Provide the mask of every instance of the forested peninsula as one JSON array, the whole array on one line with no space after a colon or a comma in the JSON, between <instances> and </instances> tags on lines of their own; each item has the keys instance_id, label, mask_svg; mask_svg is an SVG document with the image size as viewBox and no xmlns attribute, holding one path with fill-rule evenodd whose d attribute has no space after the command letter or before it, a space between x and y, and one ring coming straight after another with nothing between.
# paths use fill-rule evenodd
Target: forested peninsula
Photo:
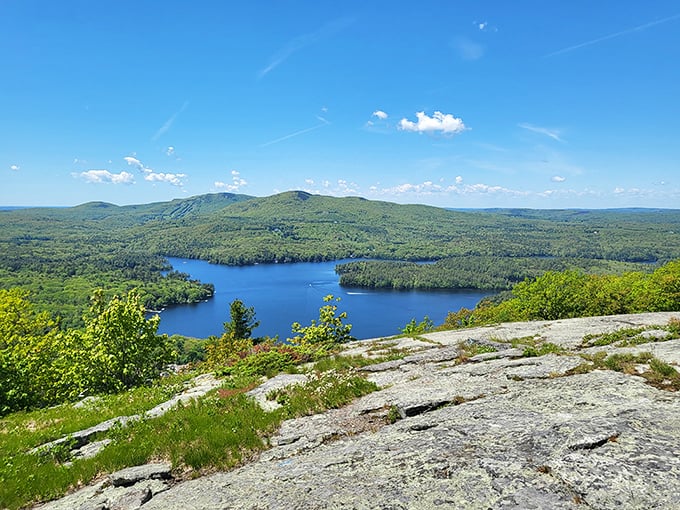
<instances>
[{"instance_id":1,"label":"forested peninsula","mask_svg":"<svg viewBox=\"0 0 680 510\"><path fill-rule=\"evenodd\" d=\"M78 324L94 290L102 288L106 296L121 295L136 287L146 308L157 309L170 304L197 302L209 298L214 291L210 282L196 282L187 275L169 270L165 256L201 259L216 263L236 265L350 259L368 260L338 267L342 285L398 288L464 288L507 289L518 282L550 270L578 270L588 273L619 273L625 271L650 271L671 260L680 258L680 210L543 210L511 209L460 211L420 205L402 205L353 197L337 198L294 191L261 198L225 193L211 194L151 204L124 206L95 202L68 208L33 208L0 212L0 289L21 287L29 291L35 306L60 316L66 324Z\"/></svg>"}]
</instances>

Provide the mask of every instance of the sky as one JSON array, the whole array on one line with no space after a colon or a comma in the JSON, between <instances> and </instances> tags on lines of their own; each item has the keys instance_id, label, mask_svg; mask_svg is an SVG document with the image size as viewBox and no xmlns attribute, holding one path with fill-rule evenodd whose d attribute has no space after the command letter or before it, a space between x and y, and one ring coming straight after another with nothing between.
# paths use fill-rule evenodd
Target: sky
<instances>
[{"instance_id":1,"label":"sky","mask_svg":"<svg viewBox=\"0 0 680 510\"><path fill-rule=\"evenodd\" d=\"M289 190L456 208L520 207L547 208L680 207L680 3L676 0L574 0L569 2L437 0L183 1L119 0L0 0L0 206L68 206L96 200L122 205L163 201L218 191L266 196Z\"/></svg>"}]
</instances>

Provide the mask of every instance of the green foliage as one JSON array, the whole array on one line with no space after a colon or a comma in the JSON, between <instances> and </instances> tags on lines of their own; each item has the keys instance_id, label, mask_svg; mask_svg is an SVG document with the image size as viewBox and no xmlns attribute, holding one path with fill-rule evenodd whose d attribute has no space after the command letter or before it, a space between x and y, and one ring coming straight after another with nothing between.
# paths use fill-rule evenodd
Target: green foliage
<instances>
[{"instance_id":1,"label":"green foliage","mask_svg":"<svg viewBox=\"0 0 680 510\"><path fill-rule=\"evenodd\" d=\"M297 322L293 323L291 332L299 334L290 340L292 344L304 347L312 346L325 347L329 347L348 342L355 339L350 335L352 324L344 324L343 320L347 318L347 313L343 312L337 315L337 305L328 304L321 307L319 311L319 320L312 320L310 326L303 326ZM339 302L341 298L335 298L331 295L327 295L323 299L325 303Z\"/></svg>"},{"instance_id":2,"label":"green foliage","mask_svg":"<svg viewBox=\"0 0 680 510\"><path fill-rule=\"evenodd\" d=\"M156 335L160 319L157 315L146 320L144 307L141 303L138 292L131 291L125 300L115 297L106 304L102 292L98 290L93 297L89 316L86 320L86 329L82 338L89 351L88 367L91 378L87 389L89 393L112 393L149 382L158 377L166 365L173 360L173 353L167 335Z\"/></svg>"},{"instance_id":3,"label":"green foliage","mask_svg":"<svg viewBox=\"0 0 680 510\"><path fill-rule=\"evenodd\" d=\"M461 341L458 345L460 352L460 354L457 360L460 364L472 357L479 354L492 352L496 352L495 348L489 345L485 345L469 341Z\"/></svg>"},{"instance_id":4,"label":"green foliage","mask_svg":"<svg viewBox=\"0 0 680 510\"><path fill-rule=\"evenodd\" d=\"M395 423L402 418L398 407L394 405L393 405L388 408L388 409L386 417L386 420L388 424L393 424Z\"/></svg>"},{"instance_id":5,"label":"green foliage","mask_svg":"<svg viewBox=\"0 0 680 510\"><path fill-rule=\"evenodd\" d=\"M510 321L549 320L600 315L680 310L680 261L672 261L660 267L650 274L631 272L620 275L589 275L576 271L548 272L538 277L518 283L512 290L512 297L500 303L483 301L473 310L464 309L448 314L444 327L455 328Z\"/></svg>"},{"instance_id":6,"label":"green foliage","mask_svg":"<svg viewBox=\"0 0 680 510\"><path fill-rule=\"evenodd\" d=\"M654 372L658 373L660 377L671 379L677 379L680 375L675 368L668 364L654 357L649 363L650 369Z\"/></svg>"},{"instance_id":7,"label":"green foliage","mask_svg":"<svg viewBox=\"0 0 680 510\"><path fill-rule=\"evenodd\" d=\"M641 334L649 328L645 327L641 327L639 328L624 328L608 333L592 334L584 336L582 346L586 347L591 346L603 346L621 342L631 342L636 343L636 339L641 338Z\"/></svg>"},{"instance_id":8,"label":"green foliage","mask_svg":"<svg viewBox=\"0 0 680 510\"><path fill-rule=\"evenodd\" d=\"M226 334L231 335L237 339L250 339L253 330L259 326L260 322L255 320L255 314L254 307L246 308L241 300L235 299L230 305L230 321L224 323L224 330Z\"/></svg>"},{"instance_id":9,"label":"green foliage","mask_svg":"<svg viewBox=\"0 0 680 510\"><path fill-rule=\"evenodd\" d=\"M635 354L621 354L615 353L605 358L602 363L603 367L612 370L629 374L636 374L635 365L640 364L648 363L653 357L650 353L646 352L645 353Z\"/></svg>"},{"instance_id":10,"label":"green foliage","mask_svg":"<svg viewBox=\"0 0 680 510\"><path fill-rule=\"evenodd\" d=\"M40 388L41 384L49 384L51 365L54 357L58 355L58 345L60 336L55 324L45 312L37 313L28 299L28 293L19 289L0 290L0 416L9 411L47 403Z\"/></svg>"},{"instance_id":11,"label":"green foliage","mask_svg":"<svg viewBox=\"0 0 680 510\"><path fill-rule=\"evenodd\" d=\"M336 266L336 271L340 276L340 285L350 287L387 288L400 289L461 289L470 288L494 290L511 288L516 284L528 278L534 278L548 271L577 270L595 274L649 269L642 264L618 262L595 259L556 257L541 258L535 257L509 257L466 254L462 256L445 258L429 264L403 261L387 261L373 260L349 262Z\"/></svg>"},{"instance_id":12,"label":"green foliage","mask_svg":"<svg viewBox=\"0 0 680 510\"><path fill-rule=\"evenodd\" d=\"M401 329L401 332L406 335L418 335L430 332L434 330L434 324L432 320L426 315L421 323L416 323L416 319L412 318L410 322L405 325L405 327Z\"/></svg>"},{"instance_id":13,"label":"green foliage","mask_svg":"<svg viewBox=\"0 0 680 510\"><path fill-rule=\"evenodd\" d=\"M339 371L331 370L324 372L313 372L304 384L293 385L274 391L267 395L268 399L273 400L284 406L284 416L289 418L318 413L326 409L337 408L350 402L356 398L378 389L377 385L356 374L353 369Z\"/></svg>"},{"instance_id":14,"label":"green foliage","mask_svg":"<svg viewBox=\"0 0 680 510\"><path fill-rule=\"evenodd\" d=\"M25 291L16 290L0 291L0 415L13 410L51 405L76 398L85 394L112 393L138 385L147 383L156 378L173 356L167 337L156 335L159 317L148 319L135 291L130 292L125 300L116 297L109 302L105 301L101 292L95 293L92 306L85 320L85 330L59 330L46 313L35 313Z\"/></svg>"},{"instance_id":15,"label":"green foliage","mask_svg":"<svg viewBox=\"0 0 680 510\"><path fill-rule=\"evenodd\" d=\"M680 337L680 318L672 317L671 317L667 325L667 328L670 333L676 337Z\"/></svg>"},{"instance_id":16,"label":"green foliage","mask_svg":"<svg viewBox=\"0 0 680 510\"><path fill-rule=\"evenodd\" d=\"M404 358L405 352L401 351L399 352L391 352L387 354L374 357L368 357L360 355L336 355L323 357L314 363L314 370L320 372L324 372L332 370L339 371L349 369L353 369L380 363Z\"/></svg>"},{"instance_id":17,"label":"green foliage","mask_svg":"<svg viewBox=\"0 0 680 510\"><path fill-rule=\"evenodd\" d=\"M245 338L237 338L231 333L224 332L220 337L211 336L207 341L206 346L206 363L209 367L214 369L233 365L240 360L251 354L254 345L251 339Z\"/></svg>"},{"instance_id":18,"label":"green foliage","mask_svg":"<svg viewBox=\"0 0 680 510\"><path fill-rule=\"evenodd\" d=\"M206 340L202 339L187 337L180 335L172 335L169 339L174 348L177 355L174 363L181 365L205 361L206 357Z\"/></svg>"},{"instance_id":19,"label":"green foliage","mask_svg":"<svg viewBox=\"0 0 680 510\"><path fill-rule=\"evenodd\" d=\"M232 365L225 367L220 370L220 374L231 375L235 375L243 377L256 376L265 376L270 377L281 372L289 372L293 370L294 366L300 363L303 358L291 347L283 346L274 346L269 350L256 352L243 358Z\"/></svg>"},{"instance_id":20,"label":"green foliage","mask_svg":"<svg viewBox=\"0 0 680 510\"><path fill-rule=\"evenodd\" d=\"M516 285L513 289L513 294L518 301L520 313L529 320L552 320L571 317L578 317L583 303L582 290L588 277L581 273L574 271L567 271L563 272L548 272L531 281L526 280Z\"/></svg>"},{"instance_id":21,"label":"green foliage","mask_svg":"<svg viewBox=\"0 0 680 510\"><path fill-rule=\"evenodd\" d=\"M523 351L523 357L535 357L542 356L548 354L560 354L564 352L564 349L557 345L553 343L548 342L544 342L536 346L527 346Z\"/></svg>"}]
</instances>

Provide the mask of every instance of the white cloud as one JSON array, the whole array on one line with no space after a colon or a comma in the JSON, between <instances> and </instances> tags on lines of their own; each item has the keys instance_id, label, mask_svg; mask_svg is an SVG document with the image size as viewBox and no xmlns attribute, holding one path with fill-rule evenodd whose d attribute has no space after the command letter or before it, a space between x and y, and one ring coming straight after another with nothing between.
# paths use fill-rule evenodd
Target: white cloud
<instances>
[{"instance_id":1,"label":"white cloud","mask_svg":"<svg viewBox=\"0 0 680 510\"><path fill-rule=\"evenodd\" d=\"M237 191L248 184L246 180L240 177L240 173L236 169L231 171L232 178L232 182L228 183L223 181L215 181L213 186L217 189L221 189L225 190L229 192L233 192Z\"/></svg>"},{"instance_id":2,"label":"white cloud","mask_svg":"<svg viewBox=\"0 0 680 510\"><path fill-rule=\"evenodd\" d=\"M166 155L169 156L173 156L175 153L175 147L173 146L168 146L166 150Z\"/></svg>"},{"instance_id":3,"label":"white cloud","mask_svg":"<svg viewBox=\"0 0 680 510\"><path fill-rule=\"evenodd\" d=\"M563 182L567 179L565 177L557 175L556 175L551 178L551 180L554 182Z\"/></svg>"},{"instance_id":4,"label":"white cloud","mask_svg":"<svg viewBox=\"0 0 680 510\"><path fill-rule=\"evenodd\" d=\"M179 173L175 174L171 173L154 172L152 171L144 176L144 180L152 182L166 182L175 186L183 186L183 182L182 179L186 177L186 174Z\"/></svg>"},{"instance_id":5,"label":"white cloud","mask_svg":"<svg viewBox=\"0 0 680 510\"><path fill-rule=\"evenodd\" d=\"M15 171L17 171L21 168L18 165L14 164L13 163L10 167L10 170Z\"/></svg>"},{"instance_id":6,"label":"white cloud","mask_svg":"<svg viewBox=\"0 0 680 510\"><path fill-rule=\"evenodd\" d=\"M309 178L304 180L306 187L302 190L312 194L319 194L335 196L343 196L349 194L357 194L359 191L359 187L357 183L348 181L344 179L338 179L337 181L333 182L326 180L317 183L312 179Z\"/></svg>"},{"instance_id":7,"label":"white cloud","mask_svg":"<svg viewBox=\"0 0 680 510\"><path fill-rule=\"evenodd\" d=\"M123 158L127 163L130 166L132 166L140 171L147 173L153 172L152 171L152 170L144 166L139 159L136 158L131 156L128 156Z\"/></svg>"},{"instance_id":8,"label":"white cloud","mask_svg":"<svg viewBox=\"0 0 680 510\"><path fill-rule=\"evenodd\" d=\"M79 176L88 182L93 183L129 184L134 184L134 175L130 173L123 171L117 174L109 172L108 170L91 170L80 173Z\"/></svg>"},{"instance_id":9,"label":"white cloud","mask_svg":"<svg viewBox=\"0 0 680 510\"><path fill-rule=\"evenodd\" d=\"M387 119L388 115L387 113L381 110L377 110L372 113L372 116L376 117L382 120L383 120Z\"/></svg>"},{"instance_id":10,"label":"white cloud","mask_svg":"<svg viewBox=\"0 0 680 510\"><path fill-rule=\"evenodd\" d=\"M420 133L437 132L451 135L461 133L467 129L461 118L457 118L450 114L445 114L436 110L431 118L422 111L416 113L417 121L414 122L404 118L399 122L399 130L418 132Z\"/></svg>"},{"instance_id":11,"label":"white cloud","mask_svg":"<svg viewBox=\"0 0 680 510\"><path fill-rule=\"evenodd\" d=\"M560 130L552 128L548 128L537 126L527 123L519 123L518 127L540 134L547 136L557 141L564 142L564 141L560 136Z\"/></svg>"},{"instance_id":12,"label":"white cloud","mask_svg":"<svg viewBox=\"0 0 680 510\"><path fill-rule=\"evenodd\" d=\"M535 193L528 191L515 190L496 185L489 185L481 183L466 185L462 185L462 179L459 175L456 179L456 184L446 186L427 181L420 183L405 183L394 186L381 189L375 186L370 188L370 194L374 195L389 196L400 196L405 195L424 196L428 195L449 196L468 196L491 195L500 195L514 197L526 197Z\"/></svg>"}]
</instances>

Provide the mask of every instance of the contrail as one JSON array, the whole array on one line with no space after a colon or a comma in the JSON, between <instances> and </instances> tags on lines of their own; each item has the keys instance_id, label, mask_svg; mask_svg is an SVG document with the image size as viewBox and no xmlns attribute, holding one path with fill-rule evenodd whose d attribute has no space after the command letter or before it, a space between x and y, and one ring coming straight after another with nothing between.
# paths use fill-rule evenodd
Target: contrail
<instances>
[{"instance_id":1,"label":"contrail","mask_svg":"<svg viewBox=\"0 0 680 510\"><path fill-rule=\"evenodd\" d=\"M347 27L353 21L346 18L342 18L328 23L312 33L306 34L295 38L290 41L273 56L267 66L259 71L257 78L261 79L295 53L300 50L315 43L325 37L331 36Z\"/></svg>"},{"instance_id":2,"label":"contrail","mask_svg":"<svg viewBox=\"0 0 680 510\"><path fill-rule=\"evenodd\" d=\"M561 49L546 55L542 58L546 58L562 54L611 39L632 33L645 30L651 27L671 21L680 18L680 13L675 15L658 20L650 22L628 29L618 32L603 36L599 38L575 45Z\"/></svg>"},{"instance_id":3,"label":"contrail","mask_svg":"<svg viewBox=\"0 0 680 510\"><path fill-rule=\"evenodd\" d=\"M260 145L260 147L265 147L270 145L275 144L293 137L312 131L316 130L329 124L329 122L322 118L317 116L321 120L324 122L315 126L294 132L274 140L265 143Z\"/></svg>"},{"instance_id":4,"label":"contrail","mask_svg":"<svg viewBox=\"0 0 680 510\"><path fill-rule=\"evenodd\" d=\"M185 101L181 108L170 117L157 131L152 137L151 140L154 141L158 140L163 134L171 128L178 115L182 113L187 107L189 103Z\"/></svg>"}]
</instances>

